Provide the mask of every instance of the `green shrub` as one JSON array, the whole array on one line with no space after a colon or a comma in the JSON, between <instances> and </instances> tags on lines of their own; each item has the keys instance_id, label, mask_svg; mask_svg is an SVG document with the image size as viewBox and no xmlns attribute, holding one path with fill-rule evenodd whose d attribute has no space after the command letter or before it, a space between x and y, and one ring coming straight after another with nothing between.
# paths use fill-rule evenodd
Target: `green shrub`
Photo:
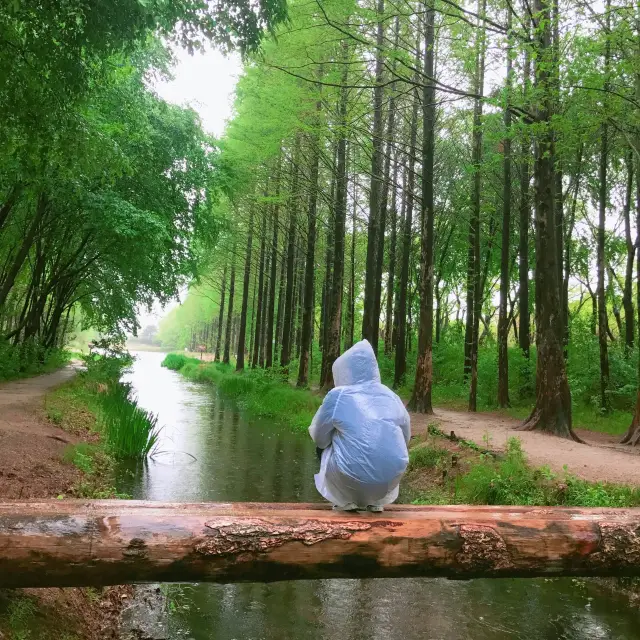
<instances>
[{"instance_id":1,"label":"green shrub","mask_svg":"<svg viewBox=\"0 0 640 640\"><path fill-rule=\"evenodd\" d=\"M627 486L588 482L566 473L560 477L545 467L537 469L528 466L519 439L512 438L508 441L505 457L499 461L485 455L465 474L455 480L455 502L465 504L517 505L605 507L630 507L640 505L640 489Z\"/></svg>"},{"instance_id":2,"label":"green shrub","mask_svg":"<svg viewBox=\"0 0 640 640\"><path fill-rule=\"evenodd\" d=\"M500 462L486 456L481 456L481 462L473 466L468 473L458 478L456 484L456 499L463 503L498 505L539 505L549 504L550 499L544 479L551 477L547 470L535 471L528 466L519 439L509 438L505 456Z\"/></svg>"},{"instance_id":3,"label":"green shrub","mask_svg":"<svg viewBox=\"0 0 640 640\"><path fill-rule=\"evenodd\" d=\"M161 364L164 367L176 371L180 371L184 366L186 364L190 362L194 362L198 363L201 362L193 358L188 357L183 354L171 353L166 356Z\"/></svg>"},{"instance_id":4,"label":"green shrub","mask_svg":"<svg viewBox=\"0 0 640 640\"><path fill-rule=\"evenodd\" d=\"M84 364L86 368L83 374L88 382L96 384L101 384L110 385L116 383L133 362L133 357L128 353L116 353L109 355L103 355L95 353L83 357Z\"/></svg>"},{"instance_id":5,"label":"green shrub","mask_svg":"<svg viewBox=\"0 0 640 640\"><path fill-rule=\"evenodd\" d=\"M31 340L15 345L0 338L0 381L2 381L31 376L56 370L68 363L70 354L62 349L46 349L35 340Z\"/></svg>"},{"instance_id":6,"label":"green shrub","mask_svg":"<svg viewBox=\"0 0 640 640\"><path fill-rule=\"evenodd\" d=\"M96 465L95 462L96 457L100 455L98 446L87 443L79 443L75 445L70 445L63 451L63 459L67 462L74 465L86 474L90 475L94 473Z\"/></svg>"}]
</instances>

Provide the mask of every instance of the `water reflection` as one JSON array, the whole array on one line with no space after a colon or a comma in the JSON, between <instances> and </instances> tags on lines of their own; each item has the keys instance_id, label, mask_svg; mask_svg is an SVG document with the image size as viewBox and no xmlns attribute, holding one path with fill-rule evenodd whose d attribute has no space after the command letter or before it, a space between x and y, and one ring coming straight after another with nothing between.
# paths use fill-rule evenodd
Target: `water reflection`
<instances>
[{"instance_id":1,"label":"water reflection","mask_svg":"<svg viewBox=\"0 0 640 640\"><path fill-rule=\"evenodd\" d=\"M623 600L593 593L569 580L478 580L465 582L410 579L402 580L335 580L243 585L183 585L169 587L171 602L171 639L188 638L195 640L334 640L503 640L570 640L587 639L628 640L640 638L640 612L630 609ZM165 453L141 468L125 467L120 471L119 488L140 499L174 501L318 501L312 477L316 467L315 451L308 437L262 422L248 423L230 402L219 396L214 389L190 383L175 373L160 368L163 354L145 353L140 355L130 377L142 406L159 414L163 430L159 449ZM193 454L195 461L182 454Z\"/></svg>"}]
</instances>

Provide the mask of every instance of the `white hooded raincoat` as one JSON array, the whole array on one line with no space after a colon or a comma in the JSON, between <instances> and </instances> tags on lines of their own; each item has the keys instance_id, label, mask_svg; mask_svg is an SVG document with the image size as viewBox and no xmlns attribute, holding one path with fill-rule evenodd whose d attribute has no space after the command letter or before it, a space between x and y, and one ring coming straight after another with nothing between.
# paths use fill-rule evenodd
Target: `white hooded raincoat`
<instances>
[{"instance_id":1,"label":"white hooded raincoat","mask_svg":"<svg viewBox=\"0 0 640 640\"><path fill-rule=\"evenodd\" d=\"M334 388L328 393L308 429L317 446L323 450L320 472L315 475L315 484L321 495L335 505L342 506L353 503L359 507L380 506L394 502L398 496L400 480L408 464L407 446L410 438L410 418L400 398L380 381L380 375L373 348L364 339L340 356L333 365Z\"/></svg>"}]
</instances>

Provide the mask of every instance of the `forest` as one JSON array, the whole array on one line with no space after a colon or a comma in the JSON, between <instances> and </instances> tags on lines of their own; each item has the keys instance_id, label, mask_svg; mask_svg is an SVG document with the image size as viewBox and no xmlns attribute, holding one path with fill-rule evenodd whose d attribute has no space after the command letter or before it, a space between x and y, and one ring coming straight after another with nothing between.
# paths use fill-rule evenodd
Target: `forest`
<instances>
[{"instance_id":1,"label":"forest","mask_svg":"<svg viewBox=\"0 0 640 640\"><path fill-rule=\"evenodd\" d=\"M183 284L197 276L198 256L214 236L215 220L211 214L215 180L215 143L203 130L196 112L164 103L150 87L154 78L169 75L172 62L170 43L195 50L210 41L222 48L256 49L262 29L283 18L285 7L279 0L257 4L239 0L208 7L198 0L177 3L118 0L90 5L80 1L32 0L4 3L0 11L0 111L3 117L0 137L0 379L37 370L56 359L73 332L88 326L110 335L136 329L136 306L169 301Z\"/></svg>"},{"instance_id":2,"label":"forest","mask_svg":"<svg viewBox=\"0 0 640 640\"><path fill-rule=\"evenodd\" d=\"M158 338L167 348L207 349L239 370L258 367L278 371L300 386L332 387L331 363L360 337L368 339L378 354L384 380L406 393L412 410L430 413L435 402L457 400L475 412L478 408L519 407L526 418L521 428L574 438L572 415L581 411L604 417L623 410L625 441L637 445L640 416L638 336L640 288L640 7L630 2L535 1L458 3L442 0L411 2L333 0L290 3L288 20L244 62L232 118L218 144L219 197L214 206L219 235L185 301L161 323Z\"/></svg>"},{"instance_id":3,"label":"forest","mask_svg":"<svg viewBox=\"0 0 640 640\"><path fill-rule=\"evenodd\" d=\"M171 301L189 284L188 297L162 321L157 338L164 347L207 351L238 369L268 369L300 387L332 388L331 364L340 353L362 337L376 349L384 379L409 399L409 408L428 414L436 402L461 402L471 410L510 407L525 419L521 429L547 431L572 439L574 418L585 413L624 422L625 442L640 441L640 395L638 391L640 297L640 7L630 2L568 0L376 2L343 0L282 2L173 3L118 0L88 9L80 2L31 1L7 5L0 13L0 107L4 115L0 161L0 378L45 367L74 334L89 326L107 335L138 332L137 309ZM243 73L238 82L233 116L220 140L205 132L195 111L166 103L153 91L153 79L171 74L173 47L186 47L196 56L206 43L243 53Z\"/></svg>"},{"instance_id":4,"label":"forest","mask_svg":"<svg viewBox=\"0 0 640 640\"><path fill-rule=\"evenodd\" d=\"M0 565L0 638L49 640L128 638L392 638L637 637L640 540L640 40L640 0L10 0L0 4L0 321ZM395 458L400 470L383 499L335 498L320 489L340 432L332 364L363 338L374 348L382 380L405 404L379 385L358 385L358 451L367 474ZM207 58L212 49L240 64L232 111L221 134L208 131L206 109L162 92L188 55ZM219 91L226 69L213 65L194 81ZM398 436L394 444L372 434L372 422ZM322 420L331 436L324 442L310 425ZM419 576L508 579L422 581ZM393 399L395 419L385 416L382 398ZM145 320L162 308L157 327Z\"/></svg>"}]
</instances>

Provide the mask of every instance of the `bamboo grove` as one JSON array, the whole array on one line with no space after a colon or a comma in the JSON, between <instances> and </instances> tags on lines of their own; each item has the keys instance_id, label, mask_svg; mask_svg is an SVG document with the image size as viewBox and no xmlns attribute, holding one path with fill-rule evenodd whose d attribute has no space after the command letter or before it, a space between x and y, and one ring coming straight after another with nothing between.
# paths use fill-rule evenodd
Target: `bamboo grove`
<instances>
[{"instance_id":1,"label":"bamboo grove","mask_svg":"<svg viewBox=\"0 0 640 640\"><path fill-rule=\"evenodd\" d=\"M455 351L456 376L473 412L478 406L479 380L490 380L494 405L508 407L515 393L532 408L522 429L539 429L572 438L572 392L604 414L622 400L635 407L638 360L640 168L640 6L632 2L530 1L479 0L475 2L372 0L318 0L291 3L288 22L264 43L259 55L247 58L238 86L234 114L219 145L224 195L217 210L222 229L217 249L208 257L207 274L161 326L159 336L168 346L206 346L227 363L235 357L238 371L249 367L280 368L301 386L332 387L331 365L340 352L362 336L373 344L387 379L411 392L410 407L427 414ZM640 403L626 440L636 443ZM595 375L587 386L581 377L586 369Z\"/></svg>"}]
</instances>

